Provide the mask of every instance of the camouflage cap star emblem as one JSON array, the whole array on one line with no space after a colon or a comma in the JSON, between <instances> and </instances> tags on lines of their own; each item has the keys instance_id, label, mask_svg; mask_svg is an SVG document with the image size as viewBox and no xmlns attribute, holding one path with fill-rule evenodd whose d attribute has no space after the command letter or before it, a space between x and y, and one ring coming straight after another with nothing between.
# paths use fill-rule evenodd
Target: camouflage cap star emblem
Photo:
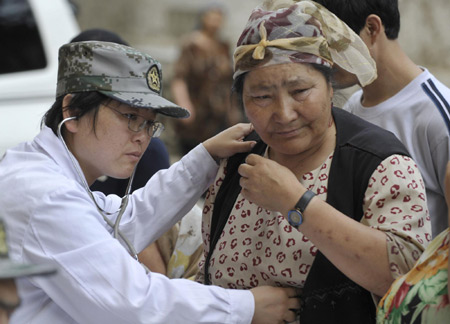
<instances>
[{"instance_id":1,"label":"camouflage cap star emblem","mask_svg":"<svg viewBox=\"0 0 450 324\"><path fill-rule=\"evenodd\" d=\"M147 80L149 88L154 91L158 93L160 93L161 87L160 79L160 75L158 69L156 65L153 65L149 70L147 74Z\"/></svg>"}]
</instances>

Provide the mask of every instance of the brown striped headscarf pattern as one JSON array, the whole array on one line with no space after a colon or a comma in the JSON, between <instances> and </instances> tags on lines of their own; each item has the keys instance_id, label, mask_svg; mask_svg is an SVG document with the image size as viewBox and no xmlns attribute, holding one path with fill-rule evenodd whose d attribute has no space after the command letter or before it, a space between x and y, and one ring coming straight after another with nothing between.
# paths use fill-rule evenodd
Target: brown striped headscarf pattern
<instances>
[{"instance_id":1,"label":"brown striped headscarf pattern","mask_svg":"<svg viewBox=\"0 0 450 324\"><path fill-rule=\"evenodd\" d=\"M271 65L287 63L314 63L331 67L336 64L343 69L357 76L361 86L365 86L375 80L377 76L375 64L364 42L342 21L324 7L312 1L270 0L255 8L252 13L238 41L234 56L234 78L244 73L254 69Z\"/></svg>"}]
</instances>

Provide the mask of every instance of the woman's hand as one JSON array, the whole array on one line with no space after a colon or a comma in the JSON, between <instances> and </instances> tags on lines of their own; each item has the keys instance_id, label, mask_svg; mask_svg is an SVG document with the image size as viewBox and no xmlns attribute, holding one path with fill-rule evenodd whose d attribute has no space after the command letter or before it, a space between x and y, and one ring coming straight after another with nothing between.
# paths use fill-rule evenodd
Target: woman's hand
<instances>
[{"instance_id":1,"label":"woman's hand","mask_svg":"<svg viewBox=\"0 0 450 324\"><path fill-rule=\"evenodd\" d=\"M306 190L301 184L293 173L287 168L271 160L255 154L251 154L247 156L245 163L241 164L238 171L241 176L240 183L242 190L241 192L244 197L254 203L266 209L280 212L285 215L292 209Z\"/></svg>"},{"instance_id":2,"label":"woman's hand","mask_svg":"<svg viewBox=\"0 0 450 324\"><path fill-rule=\"evenodd\" d=\"M296 312L300 307L300 300L298 296L298 292L293 288L283 288L267 286L260 286L250 290L254 296L255 304L255 312L252 320L252 324L271 324L293 322L296 317Z\"/></svg>"},{"instance_id":3,"label":"woman's hand","mask_svg":"<svg viewBox=\"0 0 450 324\"><path fill-rule=\"evenodd\" d=\"M243 141L244 137L250 133L253 129L251 124L239 123L225 130L202 143L212 157L217 160L217 159L226 158L238 153L250 151L251 149L256 143L255 141Z\"/></svg>"}]
</instances>

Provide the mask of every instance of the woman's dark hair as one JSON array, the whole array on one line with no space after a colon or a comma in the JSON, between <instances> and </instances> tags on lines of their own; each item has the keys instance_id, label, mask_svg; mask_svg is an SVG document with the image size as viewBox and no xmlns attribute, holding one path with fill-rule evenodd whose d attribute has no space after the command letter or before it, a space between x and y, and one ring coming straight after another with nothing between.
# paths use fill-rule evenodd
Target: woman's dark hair
<instances>
[{"instance_id":1,"label":"woman's dark hair","mask_svg":"<svg viewBox=\"0 0 450 324\"><path fill-rule=\"evenodd\" d=\"M56 136L59 123L63 120L63 109L67 109L71 111L70 115L79 118L88 113L93 111L93 128L95 132L95 124L100 104L107 102L111 99L101 93L93 91L95 92L85 92L72 94L72 98L68 106L63 108L63 100L65 95L58 97L50 109L46 113L42 119L41 124L51 128Z\"/></svg>"},{"instance_id":2,"label":"woman's dark hair","mask_svg":"<svg viewBox=\"0 0 450 324\"><path fill-rule=\"evenodd\" d=\"M243 73L234 79L232 84L231 91L232 101L234 98L235 102L242 111L244 111L243 96L243 89L245 78L248 73ZM323 75L327 83L332 84L332 73L333 75L332 69L323 65L317 64L310 64L310 66L319 72Z\"/></svg>"}]
</instances>

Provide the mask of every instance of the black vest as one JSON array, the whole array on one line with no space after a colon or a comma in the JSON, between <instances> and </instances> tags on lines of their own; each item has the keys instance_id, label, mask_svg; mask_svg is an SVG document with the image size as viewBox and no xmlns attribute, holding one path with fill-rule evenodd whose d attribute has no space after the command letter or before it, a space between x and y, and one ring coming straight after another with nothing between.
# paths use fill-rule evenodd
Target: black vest
<instances>
[{"instance_id":1,"label":"black vest","mask_svg":"<svg viewBox=\"0 0 450 324\"><path fill-rule=\"evenodd\" d=\"M409 155L402 143L391 133L361 119L339 108L334 107L332 111L337 131L336 146L330 170L328 184L327 202L335 208L356 221L360 221L363 215L362 203L370 177L381 162L388 157L394 154ZM375 306L369 292L349 279L332 264L322 253L318 251L304 286L301 298L303 304L299 322L303 324L323 323L362 324L375 323ZM210 249L205 262L205 283L210 285L210 276L208 269L210 259L237 197L240 192L238 167L245 159L248 153L240 153L230 158L227 164L225 177L215 199L211 225L211 236ZM262 155L266 149L266 144L261 141L256 133L251 133L247 139L259 141L252 150L253 153Z\"/></svg>"}]
</instances>

